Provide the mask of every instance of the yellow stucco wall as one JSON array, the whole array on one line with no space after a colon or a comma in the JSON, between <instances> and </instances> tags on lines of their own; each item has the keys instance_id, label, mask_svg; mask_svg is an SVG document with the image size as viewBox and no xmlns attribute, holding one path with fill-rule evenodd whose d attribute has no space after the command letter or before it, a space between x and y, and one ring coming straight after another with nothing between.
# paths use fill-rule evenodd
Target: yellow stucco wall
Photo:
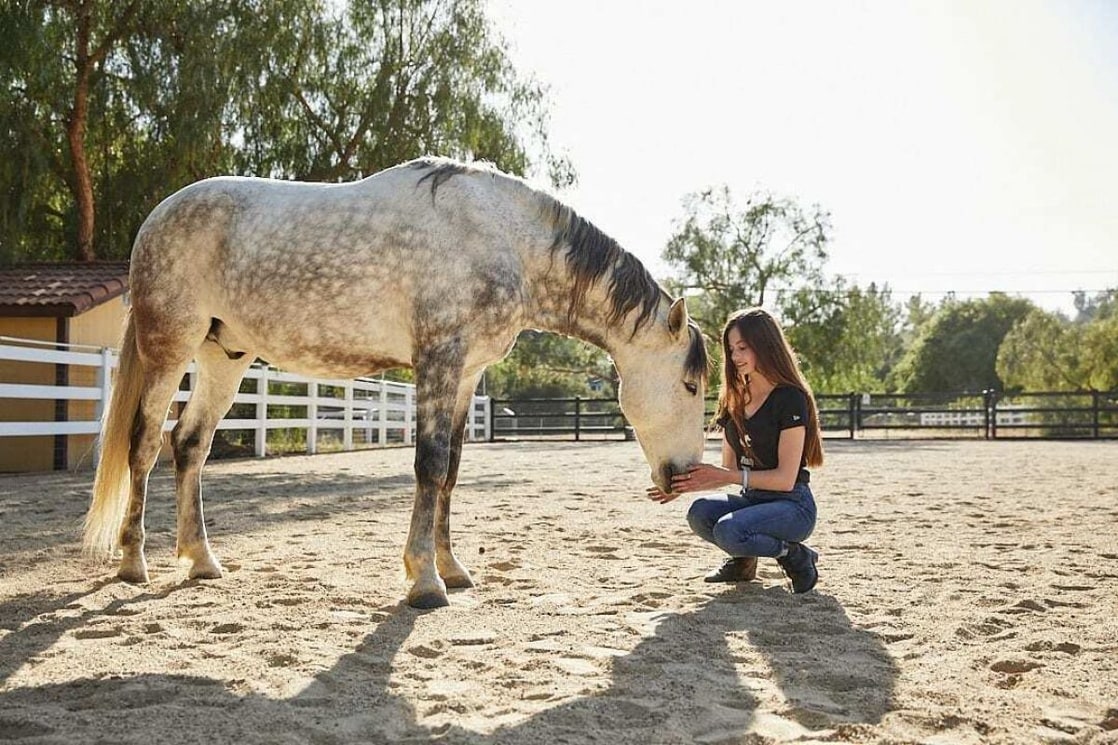
<instances>
[{"instance_id":1,"label":"yellow stucco wall","mask_svg":"<svg viewBox=\"0 0 1118 745\"><path fill-rule=\"evenodd\" d=\"M118 348L126 312L123 298L118 297L69 320L70 343L101 347ZM0 437L0 472L19 472L52 470L54 462L55 437ZM51 385L55 380L55 366L51 364L6 361L0 360L0 382ZM56 331L56 318L16 318L0 318L0 335L54 342ZM0 421L53 421L55 405L51 400L23 401L4 398L0 413ZM88 468L92 466L93 435L74 435L67 438L67 463L69 468ZM69 384L73 386L95 386L97 379L97 368L72 365L69 369ZM68 405L68 418L72 421L91 421L95 419L95 403L91 401L71 401Z\"/></svg>"},{"instance_id":2,"label":"yellow stucco wall","mask_svg":"<svg viewBox=\"0 0 1118 745\"><path fill-rule=\"evenodd\" d=\"M17 472L51 470L53 466L54 438L50 436L40 437L0 437L0 472ZM54 365L27 362L0 360L0 381L8 383L19 383L41 385L53 385L55 378ZM54 318L0 318L0 336L5 336L54 342L57 322ZM0 408L0 421L52 421L54 417L54 402L49 400L27 400L3 399Z\"/></svg>"},{"instance_id":3,"label":"yellow stucco wall","mask_svg":"<svg viewBox=\"0 0 1118 745\"><path fill-rule=\"evenodd\" d=\"M70 320L70 343L119 349L126 312L122 297L118 297ZM92 435L73 435L68 438L67 458L69 469L93 468L93 448L96 438ZM91 421L95 419L95 401L70 401L68 409L68 418L72 421ZM70 386L97 386L97 369L83 366L70 366ZM93 351L83 349L79 351Z\"/></svg>"}]
</instances>

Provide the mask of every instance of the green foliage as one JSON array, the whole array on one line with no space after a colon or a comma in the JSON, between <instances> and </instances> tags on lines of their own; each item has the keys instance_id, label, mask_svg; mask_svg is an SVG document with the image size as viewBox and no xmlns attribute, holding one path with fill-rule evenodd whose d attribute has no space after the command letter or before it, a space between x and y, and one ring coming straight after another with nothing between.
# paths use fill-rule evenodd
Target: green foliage
<instances>
[{"instance_id":1,"label":"green foliage","mask_svg":"<svg viewBox=\"0 0 1118 745\"><path fill-rule=\"evenodd\" d=\"M1118 313L1090 323L1084 328L1081 345L1083 365L1086 375L1085 388L1102 391L1118 391Z\"/></svg>"},{"instance_id":2,"label":"green foliage","mask_svg":"<svg viewBox=\"0 0 1118 745\"><path fill-rule=\"evenodd\" d=\"M1079 344L1080 331L1061 316L1035 308L1017 322L1006 335L998 350L996 365L997 373L1009 391L1070 391L1080 389L1082 384Z\"/></svg>"},{"instance_id":3,"label":"green foliage","mask_svg":"<svg viewBox=\"0 0 1118 745\"><path fill-rule=\"evenodd\" d=\"M1113 313L1115 292L1111 291L1077 304L1080 310L1077 321L1073 322L1058 314L1035 310L1016 323L1007 335L998 351L997 370L1009 389L1021 391L1072 391L1095 390L1108 391L1118 389L1118 314Z\"/></svg>"},{"instance_id":4,"label":"green foliage","mask_svg":"<svg viewBox=\"0 0 1118 745\"><path fill-rule=\"evenodd\" d=\"M879 289L872 282L867 289L853 287L843 291L845 285L840 279L836 284L837 291L829 295L829 301L809 315L799 315L800 320L786 330L787 336L799 355L802 368L813 388L821 392L886 392L886 377L903 351L900 329L900 307L892 302L891 292L886 288Z\"/></svg>"},{"instance_id":5,"label":"green foliage","mask_svg":"<svg viewBox=\"0 0 1118 745\"><path fill-rule=\"evenodd\" d=\"M1090 298L1085 292L1076 292L1074 303L1077 311L1076 322L1084 323L1096 320L1104 320L1118 315L1118 289L1109 289Z\"/></svg>"},{"instance_id":6,"label":"green foliage","mask_svg":"<svg viewBox=\"0 0 1118 745\"><path fill-rule=\"evenodd\" d=\"M426 153L490 160L514 174L544 169L558 185L574 179L570 163L549 153L544 89L513 70L504 41L492 31L485 17L483 0L389 0L341 4L309 0L230 0L220 3L150 0L85 5L30 0L0 5L0 125L9 135L0 144L0 264L32 259L59 260L73 256L78 220L76 205L77 156L67 137L67 125L79 112L75 102L83 68L87 70L88 114L80 157L87 161L96 209L94 244L99 258L125 257L139 223L158 201L186 183L209 176L229 173L315 180L349 180ZM88 24L90 54L83 59L78 41L83 24Z\"/></svg>"},{"instance_id":7,"label":"green foliage","mask_svg":"<svg viewBox=\"0 0 1118 745\"><path fill-rule=\"evenodd\" d=\"M728 187L689 194L684 200L685 217L663 251L663 258L676 272L676 279L669 284L673 292L688 295L690 314L716 339L724 321L733 311L805 292L813 298L822 298L825 287L822 268L827 256L829 215L817 206L807 211L793 200L762 193L751 194L743 206L738 206Z\"/></svg>"},{"instance_id":8,"label":"green foliage","mask_svg":"<svg viewBox=\"0 0 1118 745\"><path fill-rule=\"evenodd\" d=\"M496 398L519 398L593 396L609 397L616 396L616 377L612 362L604 351L578 340L549 333L534 331L521 332L513 351L504 360L488 368L486 374L486 393Z\"/></svg>"},{"instance_id":9,"label":"green foliage","mask_svg":"<svg viewBox=\"0 0 1118 745\"><path fill-rule=\"evenodd\" d=\"M888 288L850 286L840 278L828 281L824 273L830 216L817 206L807 211L792 200L761 193L750 196L743 207L738 206L727 188L692 193L684 201L686 216L664 250L664 259L677 270L677 278L669 284L673 291L688 294L689 309L715 342L712 357L721 369L720 330L727 317L738 309L769 304L780 318L812 386L821 391L882 391L889 371L902 352L901 312L893 303Z\"/></svg>"},{"instance_id":10,"label":"green foliage","mask_svg":"<svg viewBox=\"0 0 1118 745\"><path fill-rule=\"evenodd\" d=\"M927 323L898 366L895 375L900 390L908 393L925 392L1002 390L1006 387L995 368L998 348L1013 326L1035 308L1030 301L1009 297L1002 293L992 293L987 299L945 302Z\"/></svg>"}]
</instances>

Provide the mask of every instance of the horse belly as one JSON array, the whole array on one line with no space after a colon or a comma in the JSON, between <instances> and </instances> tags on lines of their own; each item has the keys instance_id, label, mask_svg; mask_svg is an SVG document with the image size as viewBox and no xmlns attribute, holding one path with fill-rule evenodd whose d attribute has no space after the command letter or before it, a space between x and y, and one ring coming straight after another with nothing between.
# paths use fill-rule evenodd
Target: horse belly
<instances>
[{"instance_id":1,"label":"horse belly","mask_svg":"<svg viewBox=\"0 0 1118 745\"><path fill-rule=\"evenodd\" d=\"M289 331L278 338L265 340L257 354L280 368L304 374L321 377L351 378L369 375L386 369L411 366L411 344L400 333L395 340L382 329L359 335L349 330L342 333L319 324L299 331ZM337 323L346 323L345 319L337 319Z\"/></svg>"},{"instance_id":2,"label":"horse belly","mask_svg":"<svg viewBox=\"0 0 1118 745\"><path fill-rule=\"evenodd\" d=\"M254 312L229 313L222 320L229 334L219 341L229 351L245 350L279 368L311 376L347 379L371 374L387 369L410 366L412 343L407 327L399 319L371 314L368 308L317 307L307 300L269 313Z\"/></svg>"}]
</instances>

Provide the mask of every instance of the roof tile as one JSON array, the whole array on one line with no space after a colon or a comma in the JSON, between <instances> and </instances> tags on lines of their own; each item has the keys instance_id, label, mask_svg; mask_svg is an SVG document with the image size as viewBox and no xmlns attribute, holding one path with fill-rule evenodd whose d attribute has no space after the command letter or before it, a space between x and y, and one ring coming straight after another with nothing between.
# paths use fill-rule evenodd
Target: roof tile
<instances>
[{"instance_id":1,"label":"roof tile","mask_svg":"<svg viewBox=\"0 0 1118 745\"><path fill-rule=\"evenodd\" d=\"M69 317L76 316L124 293L128 287L128 262L88 262L90 263L28 264L0 268L0 316Z\"/></svg>"}]
</instances>

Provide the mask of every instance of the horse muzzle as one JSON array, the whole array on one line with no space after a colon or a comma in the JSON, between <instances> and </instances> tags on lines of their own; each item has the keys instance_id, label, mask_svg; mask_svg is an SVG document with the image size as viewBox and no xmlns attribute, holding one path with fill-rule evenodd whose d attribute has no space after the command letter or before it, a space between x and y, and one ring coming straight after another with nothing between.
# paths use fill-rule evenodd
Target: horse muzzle
<instances>
[{"instance_id":1,"label":"horse muzzle","mask_svg":"<svg viewBox=\"0 0 1118 745\"><path fill-rule=\"evenodd\" d=\"M685 473L689 470L690 465L681 466L668 463L661 466L657 471L652 473L652 479L656 486L665 493L669 493L673 492L672 481L674 475Z\"/></svg>"}]
</instances>

